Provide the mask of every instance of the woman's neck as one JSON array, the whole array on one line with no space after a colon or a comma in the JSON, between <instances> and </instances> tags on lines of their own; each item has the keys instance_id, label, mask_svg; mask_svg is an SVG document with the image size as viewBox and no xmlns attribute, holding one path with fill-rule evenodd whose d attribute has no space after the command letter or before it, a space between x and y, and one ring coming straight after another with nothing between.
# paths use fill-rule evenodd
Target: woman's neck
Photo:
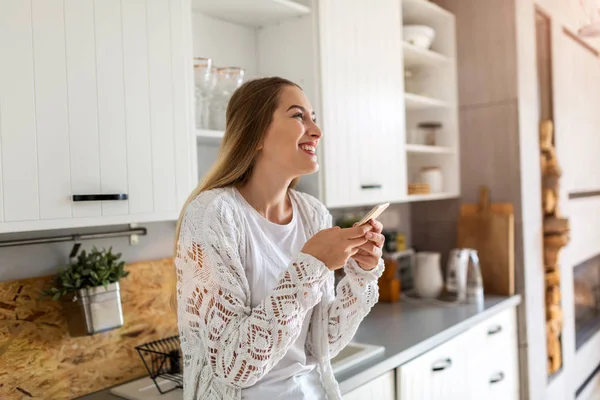
<instances>
[{"instance_id":1,"label":"woman's neck","mask_svg":"<svg viewBox=\"0 0 600 400\"><path fill-rule=\"evenodd\" d=\"M287 191L292 179L280 176L275 172L263 171L257 167L253 172L248 182L243 186L238 189L247 202L269 221L280 224L286 224L291 221L293 213L291 203L287 195Z\"/></svg>"}]
</instances>

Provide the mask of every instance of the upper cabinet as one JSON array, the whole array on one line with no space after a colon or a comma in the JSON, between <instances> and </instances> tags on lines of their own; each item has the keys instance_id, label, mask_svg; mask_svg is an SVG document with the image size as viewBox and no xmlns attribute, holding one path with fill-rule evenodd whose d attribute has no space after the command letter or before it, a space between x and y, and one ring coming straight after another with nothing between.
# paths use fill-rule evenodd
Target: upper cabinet
<instances>
[{"instance_id":1,"label":"upper cabinet","mask_svg":"<svg viewBox=\"0 0 600 400\"><path fill-rule=\"evenodd\" d=\"M405 155L402 151L404 140L402 53L400 3L396 0L379 0L376 7L369 0L328 0L319 2L321 87L324 139L324 201L331 207L366 205L378 202L400 202L406 195Z\"/></svg>"},{"instance_id":2,"label":"upper cabinet","mask_svg":"<svg viewBox=\"0 0 600 400\"><path fill-rule=\"evenodd\" d=\"M232 90L233 77L221 84L214 76L242 70L244 80L262 76L282 76L300 85L315 109L323 134L318 153L321 171L301 178L298 188L319 198L330 208L446 198L460 195L454 16L427 0L378 0L376 6L368 0L3 0L0 4L0 47L3 56L0 65L0 233L176 219L187 196L216 160L223 131L219 93ZM210 77L199 87L193 58L211 59Z\"/></svg>"},{"instance_id":3,"label":"upper cabinet","mask_svg":"<svg viewBox=\"0 0 600 400\"><path fill-rule=\"evenodd\" d=\"M369 205L385 201L394 202L430 200L459 196L459 156L454 16L428 0L378 0L376 7L369 0L250 0L194 0L192 4L194 57L209 58L213 67L239 67L244 69L244 80L259 76L282 76L300 84L315 109L323 134L318 152L321 171L301 178L299 189L317 196L330 208ZM224 128L205 123L198 128L198 174L201 179L216 158ZM210 106L197 109L197 115L208 112L203 121L212 121Z\"/></svg>"},{"instance_id":4,"label":"upper cabinet","mask_svg":"<svg viewBox=\"0 0 600 400\"><path fill-rule=\"evenodd\" d=\"M105 0L101 1L83 0L5 0L0 3L0 47L3 52L0 77L0 233L176 219L183 203L195 184L193 138L191 47L189 26L190 8L186 0Z\"/></svg>"}]
</instances>

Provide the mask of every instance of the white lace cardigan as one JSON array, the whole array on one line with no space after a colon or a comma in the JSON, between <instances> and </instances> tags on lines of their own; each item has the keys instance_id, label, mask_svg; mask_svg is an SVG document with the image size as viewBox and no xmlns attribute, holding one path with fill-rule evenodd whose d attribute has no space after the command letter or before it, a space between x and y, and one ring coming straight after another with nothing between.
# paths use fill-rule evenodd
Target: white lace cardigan
<instances>
[{"instance_id":1,"label":"white lace cardigan","mask_svg":"<svg viewBox=\"0 0 600 400\"><path fill-rule=\"evenodd\" d=\"M334 294L334 275L320 260L301 252L292 261L271 294L257 307L251 309L249 286L242 263L246 245L242 211L236 204L232 188L221 188L203 192L190 203L184 212L175 261L177 274L178 322L183 362L184 400L240 399L242 389L253 385L275 366L298 336L307 311L314 308L305 348L318 359L318 368L328 399L341 399L338 385L333 375L330 361L353 337L361 321L379 299L377 281L383 271L383 261L373 270L365 271L352 259L344 266L345 276L337 285L337 295ZM332 224L332 218L325 206L312 196L290 189L296 201L309 237Z\"/></svg>"}]
</instances>

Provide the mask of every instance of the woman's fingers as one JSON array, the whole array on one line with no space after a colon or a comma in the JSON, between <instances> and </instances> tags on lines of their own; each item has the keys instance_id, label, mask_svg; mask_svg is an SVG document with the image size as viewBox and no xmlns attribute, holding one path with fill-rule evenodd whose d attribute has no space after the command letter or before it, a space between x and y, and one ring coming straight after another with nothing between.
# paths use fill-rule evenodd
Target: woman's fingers
<instances>
[{"instance_id":1,"label":"woman's fingers","mask_svg":"<svg viewBox=\"0 0 600 400\"><path fill-rule=\"evenodd\" d=\"M380 233L369 232L367 233L366 233L365 237L372 242L378 247L383 247L385 240L385 236Z\"/></svg>"},{"instance_id":2,"label":"woman's fingers","mask_svg":"<svg viewBox=\"0 0 600 400\"><path fill-rule=\"evenodd\" d=\"M344 229L344 233L346 238L348 239L352 239L364 236L366 233L373 229L373 227L369 224L363 224L365 225L356 226L349 228Z\"/></svg>"},{"instance_id":3,"label":"woman's fingers","mask_svg":"<svg viewBox=\"0 0 600 400\"><path fill-rule=\"evenodd\" d=\"M372 219L368 221L373 227L373 231L371 232L381 233L383 229L383 227L382 223L376 220Z\"/></svg>"},{"instance_id":4,"label":"woman's fingers","mask_svg":"<svg viewBox=\"0 0 600 400\"><path fill-rule=\"evenodd\" d=\"M352 258L356 261L358 262L361 267L362 268L367 270L375 268L378 265L379 259L373 256L366 255L360 254L355 254Z\"/></svg>"}]
</instances>

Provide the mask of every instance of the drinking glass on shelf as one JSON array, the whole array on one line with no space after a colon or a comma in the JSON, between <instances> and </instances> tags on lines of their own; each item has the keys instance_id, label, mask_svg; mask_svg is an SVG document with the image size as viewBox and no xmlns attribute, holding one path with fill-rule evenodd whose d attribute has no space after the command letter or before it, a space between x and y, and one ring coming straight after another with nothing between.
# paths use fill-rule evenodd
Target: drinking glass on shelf
<instances>
[{"instance_id":1,"label":"drinking glass on shelf","mask_svg":"<svg viewBox=\"0 0 600 400\"><path fill-rule=\"evenodd\" d=\"M245 70L239 67L223 67L221 68L217 68L216 82L210 108L210 128L217 130L225 130L226 122L226 111L229 100L235 90L241 86L244 81Z\"/></svg>"},{"instance_id":2,"label":"drinking glass on shelf","mask_svg":"<svg viewBox=\"0 0 600 400\"><path fill-rule=\"evenodd\" d=\"M212 61L210 58L196 57L194 59L195 102L195 113L196 127L200 129L204 129L208 128L208 123L209 103L211 92L214 87L212 73Z\"/></svg>"}]
</instances>

